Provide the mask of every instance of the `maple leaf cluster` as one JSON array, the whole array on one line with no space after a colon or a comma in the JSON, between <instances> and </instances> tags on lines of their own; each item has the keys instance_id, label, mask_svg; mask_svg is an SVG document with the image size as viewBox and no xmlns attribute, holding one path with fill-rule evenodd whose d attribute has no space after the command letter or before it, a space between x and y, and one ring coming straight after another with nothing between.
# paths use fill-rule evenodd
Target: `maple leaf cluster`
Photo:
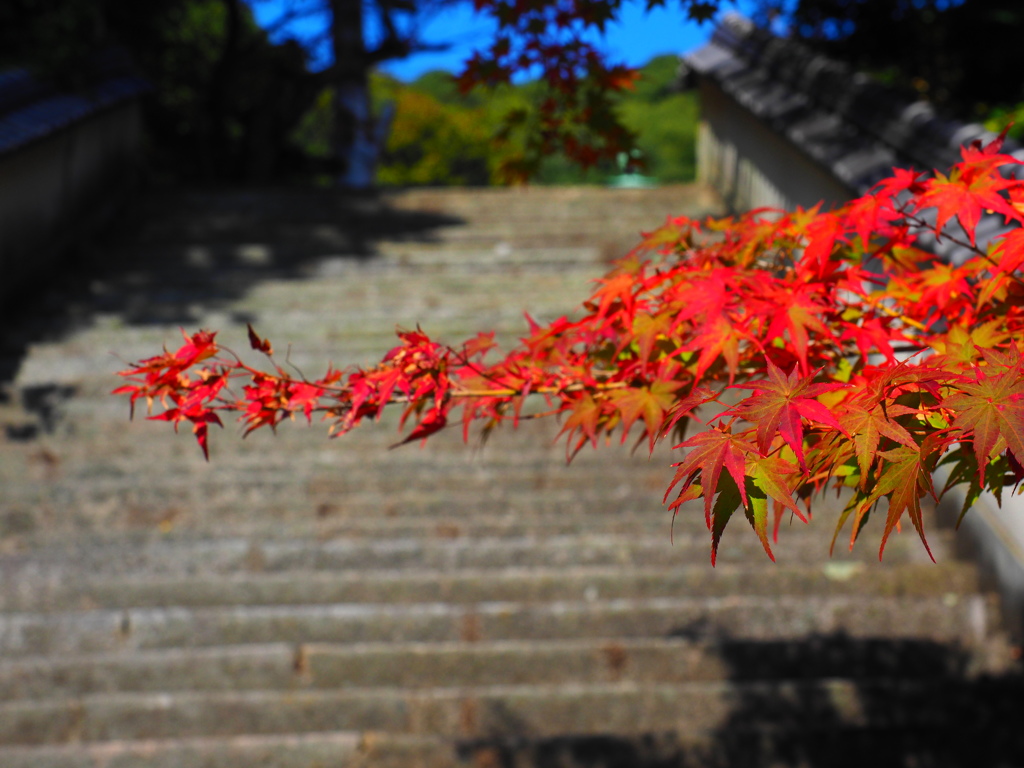
<instances>
[{"instance_id":1,"label":"maple leaf cluster","mask_svg":"<svg viewBox=\"0 0 1024 768\"><path fill-rule=\"evenodd\" d=\"M491 41L468 58L456 80L462 93L481 88L495 88L525 76L536 82L542 92L531 108L514 108L504 115L496 140L505 144L518 135L520 143L504 153L497 172L508 183L523 183L536 175L544 158L559 152L576 165L586 169L635 149L636 135L623 124L617 110L617 95L633 88L640 72L610 58L600 40L610 24L615 24L627 0L474 0L474 10L496 22L497 31ZM717 0L671 0L693 22L710 23L723 4ZM643 0L645 11L669 6L670 0Z\"/></svg>"},{"instance_id":2,"label":"maple leaf cluster","mask_svg":"<svg viewBox=\"0 0 1024 768\"><path fill-rule=\"evenodd\" d=\"M669 438L682 453L665 499L675 514L686 501L703 498L714 563L722 531L735 513L742 512L771 558L771 543L785 514L807 519L814 499L829 488L848 489L835 536L849 526L850 547L876 509L885 510L880 550L906 515L925 543L921 503L966 483L965 512L986 489L997 495L1024 478L1024 185L1017 177L1021 163L1001 152L1001 141L963 148L962 160L946 174L897 170L868 193L834 210L756 210L737 217L710 219L670 218L602 277L578 314L542 324L531 319L528 333L513 350L501 353L488 333L454 346L440 344L421 330L398 332L399 343L375 367L329 372L310 381L274 363L272 346L250 329L250 345L270 358L272 371L256 369L216 343L213 332L186 335L184 345L120 372L129 382L114 392L164 408L151 419L190 424L205 454L210 426L232 411L248 431L318 414L338 436L391 408L401 408L406 442L427 438L460 417L466 439L474 423L486 430L521 419L523 403L530 396L547 399L547 414L560 418L569 458L585 446L631 435L650 448ZM935 239L955 241L969 257L955 265L941 261L922 245ZM977 227L983 216L998 216L1004 230L988 242L978 243ZM703 426L686 440L692 422ZM946 482L934 480L941 465Z\"/></svg>"},{"instance_id":3,"label":"maple leaf cluster","mask_svg":"<svg viewBox=\"0 0 1024 768\"><path fill-rule=\"evenodd\" d=\"M496 20L497 32L489 45L470 56L457 80L463 93L479 87L490 88L510 83L515 76L530 76L544 90L533 108L514 109L504 116L498 140L507 142L513 134L523 136L522 150L507 153L498 172L509 182L523 182L536 174L542 159L560 151L574 163L586 169L635 148L636 135L623 125L616 111L616 95L632 88L640 73L626 65L611 62L599 45L599 38L621 10L624 0L474 0L475 10ZM679 0L691 18L710 19L718 5L692 0ZM646 0L646 10L665 5L665 0Z\"/></svg>"}]
</instances>

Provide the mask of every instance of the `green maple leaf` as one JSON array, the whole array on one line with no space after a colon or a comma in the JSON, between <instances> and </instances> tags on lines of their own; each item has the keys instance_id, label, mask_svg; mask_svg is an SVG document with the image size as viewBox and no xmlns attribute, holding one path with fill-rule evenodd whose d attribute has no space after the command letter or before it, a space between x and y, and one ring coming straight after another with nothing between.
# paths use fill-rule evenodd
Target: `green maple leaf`
<instances>
[{"instance_id":1,"label":"green maple leaf","mask_svg":"<svg viewBox=\"0 0 1024 768\"><path fill-rule=\"evenodd\" d=\"M740 343L748 337L740 328L732 324L725 315L716 315L694 329L694 336L680 351L699 351L699 356L694 368L694 380L699 381L716 360L720 357L724 358L732 380L739 366Z\"/></svg>"},{"instance_id":2,"label":"green maple leaf","mask_svg":"<svg viewBox=\"0 0 1024 768\"><path fill-rule=\"evenodd\" d=\"M731 475L724 475L721 479L718 496L715 502L710 523L712 536L711 559L712 568L716 565L718 549L722 535L728 522L735 510L741 507L745 496L744 483L738 485Z\"/></svg>"},{"instance_id":3,"label":"green maple leaf","mask_svg":"<svg viewBox=\"0 0 1024 768\"><path fill-rule=\"evenodd\" d=\"M799 471L794 465L778 457L767 457L759 455L755 446L738 435L719 430L712 430L695 436L681 445L692 449L677 466L678 470L669 491L678 483L684 483L678 497L671 506L678 511L679 505L700 495L704 496L706 522L712 533L712 566L716 561L719 542L726 525L735 511L741 507L769 557L774 560L768 536L769 499L778 510L788 508L801 519L807 521L792 499L792 492L785 478Z\"/></svg>"},{"instance_id":4,"label":"green maple leaf","mask_svg":"<svg viewBox=\"0 0 1024 768\"><path fill-rule=\"evenodd\" d=\"M951 362L971 366L975 364L979 355L979 349L996 347L1006 341L1008 335L1005 331L1006 322L1002 317L973 327L965 327L957 324L951 325L947 333L934 342L935 348L943 354L944 358Z\"/></svg>"},{"instance_id":5,"label":"green maple leaf","mask_svg":"<svg viewBox=\"0 0 1024 768\"><path fill-rule=\"evenodd\" d=\"M850 516L854 517L850 543L851 550L872 510L882 497L888 497L889 505L885 526L879 550L879 559L883 555L886 542L905 512L909 514L912 523L930 557L935 561L924 532L920 500L927 493L935 496L931 477L938 459L950 442L950 435L945 430L927 435L920 446L899 445L895 449L878 452L878 477L869 491L861 490L857 491L840 516L832 541L831 552L840 531Z\"/></svg>"},{"instance_id":6,"label":"green maple leaf","mask_svg":"<svg viewBox=\"0 0 1024 768\"><path fill-rule=\"evenodd\" d=\"M983 476L979 470L977 458L972 450L962 443L958 448L945 456L940 463L944 465L950 465L950 471L945 484L941 491L940 496L945 494L949 489L965 482L968 486L956 525L958 527L969 510L978 500L986 487L990 488L998 504L1001 505L1003 487L1013 482L1014 477L1011 473L1010 462L1005 454L989 462Z\"/></svg>"},{"instance_id":7,"label":"green maple leaf","mask_svg":"<svg viewBox=\"0 0 1024 768\"><path fill-rule=\"evenodd\" d=\"M641 362L649 362L656 344L660 339L669 337L673 333L674 319L672 314L667 312L660 314L638 314L633 322L633 333Z\"/></svg>"}]
</instances>

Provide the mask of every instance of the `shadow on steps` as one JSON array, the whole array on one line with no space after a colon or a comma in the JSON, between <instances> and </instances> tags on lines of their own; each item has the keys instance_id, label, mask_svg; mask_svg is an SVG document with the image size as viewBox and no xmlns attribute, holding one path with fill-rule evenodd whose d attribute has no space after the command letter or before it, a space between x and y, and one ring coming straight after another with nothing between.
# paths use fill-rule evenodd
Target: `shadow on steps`
<instances>
[{"instance_id":1,"label":"shadow on steps","mask_svg":"<svg viewBox=\"0 0 1024 768\"><path fill-rule=\"evenodd\" d=\"M730 671L731 711L722 723L706 731L640 734L633 736L595 734L532 737L528 734L466 740L458 746L458 759L475 768L869 768L1000 768L1024 764L1024 729L1020 728L1024 683L1020 670L979 673L977 653L935 642L853 637L840 633L783 641L720 640L718 650ZM516 732L515 723L503 723L505 733Z\"/></svg>"},{"instance_id":2,"label":"shadow on steps","mask_svg":"<svg viewBox=\"0 0 1024 768\"><path fill-rule=\"evenodd\" d=\"M466 219L439 211L399 209L383 194L308 189L232 190L176 191L149 194L130 207L110 230L87 242L77 243L47 280L0 307L0 386L13 380L32 342L55 340L91 325L97 313L116 314L123 325L177 325L190 328L200 321L203 311L225 307L263 281L309 278L308 270L327 255L364 262L377 256L379 240L425 243L437 242L436 229L464 225ZM252 318L231 317L244 324Z\"/></svg>"}]
</instances>

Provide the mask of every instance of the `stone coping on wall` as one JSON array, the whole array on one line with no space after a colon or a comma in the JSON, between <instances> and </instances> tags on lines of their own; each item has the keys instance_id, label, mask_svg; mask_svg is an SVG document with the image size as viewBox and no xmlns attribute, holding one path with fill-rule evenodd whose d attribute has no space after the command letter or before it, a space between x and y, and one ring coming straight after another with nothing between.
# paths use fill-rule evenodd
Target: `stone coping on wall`
<instances>
[{"instance_id":1,"label":"stone coping on wall","mask_svg":"<svg viewBox=\"0 0 1024 768\"><path fill-rule=\"evenodd\" d=\"M116 51L104 51L95 56L87 77L75 91L64 90L23 68L17 68L0 71L0 157L17 151L103 110L140 96L150 89L148 83L133 73L129 63L123 55Z\"/></svg>"}]
</instances>

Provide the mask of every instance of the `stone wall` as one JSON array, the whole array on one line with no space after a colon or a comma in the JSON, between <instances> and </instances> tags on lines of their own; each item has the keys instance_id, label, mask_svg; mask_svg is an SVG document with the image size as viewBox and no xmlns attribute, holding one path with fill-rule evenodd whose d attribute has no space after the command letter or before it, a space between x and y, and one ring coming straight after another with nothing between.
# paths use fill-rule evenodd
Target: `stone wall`
<instances>
[{"instance_id":1,"label":"stone wall","mask_svg":"<svg viewBox=\"0 0 1024 768\"><path fill-rule=\"evenodd\" d=\"M142 81L123 74L105 77L77 94L67 94L39 82L23 69L0 74L0 308L55 269L70 246L108 218L137 182L141 141L141 109L139 97L146 87Z\"/></svg>"}]
</instances>

